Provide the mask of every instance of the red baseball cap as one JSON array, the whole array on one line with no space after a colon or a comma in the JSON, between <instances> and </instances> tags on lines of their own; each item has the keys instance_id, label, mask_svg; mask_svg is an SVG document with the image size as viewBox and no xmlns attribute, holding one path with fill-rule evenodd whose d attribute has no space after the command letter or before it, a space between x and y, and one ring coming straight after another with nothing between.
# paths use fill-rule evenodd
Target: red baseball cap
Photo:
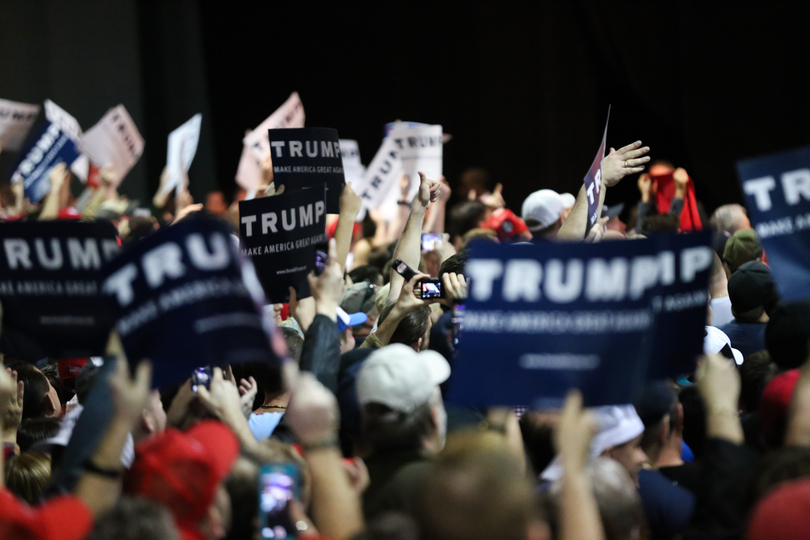
<instances>
[{"instance_id":1,"label":"red baseball cap","mask_svg":"<svg viewBox=\"0 0 810 540\"><path fill-rule=\"evenodd\" d=\"M57 219L62 220L78 220L82 218L82 214L72 207L67 207L60 210L57 215Z\"/></svg>"},{"instance_id":2,"label":"red baseball cap","mask_svg":"<svg viewBox=\"0 0 810 540\"><path fill-rule=\"evenodd\" d=\"M778 486L763 497L756 505L751 515L746 535L746 540L810 540L810 480L804 479L785 483Z\"/></svg>"},{"instance_id":3,"label":"red baseball cap","mask_svg":"<svg viewBox=\"0 0 810 540\"><path fill-rule=\"evenodd\" d=\"M796 384L800 374L799 369L792 369L776 376L766 385L760 400L760 414L763 433L767 439L771 440L780 433L780 427L784 429L784 423L787 417L788 410Z\"/></svg>"},{"instance_id":4,"label":"red baseball cap","mask_svg":"<svg viewBox=\"0 0 810 540\"><path fill-rule=\"evenodd\" d=\"M146 440L137 446L135 459L124 480L124 491L138 495L163 505L171 512L179 528L193 530L206 513L214 498L217 486L226 478L239 453L238 441L228 427L218 421L209 420L199 422L185 432L170 428L157 436Z\"/></svg>"},{"instance_id":5,"label":"red baseball cap","mask_svg":"<svg viewBox=\"0 0 810 540\"><path fill-rule=\"evenodd\" d=\"M0 490L0 538L20 540L80 540L86 537L92 529L93 518L86 506L76 496L59 496L35 507L31 507L15 498L8 490Z\"/></svg>"},{"instance_id":6,"label":"red baseball cap","mask_svg":"<svg viewBox=\"0 0 810 540\"><path fill-rule=\"evenodd\" d=\"M508 239L517 234L528 232L529 230L524 221L508 209L502 209L498 211L484 223L482 228L493 230L497 233L498 238L502 240Z\"/></svg>"}]
</instances>

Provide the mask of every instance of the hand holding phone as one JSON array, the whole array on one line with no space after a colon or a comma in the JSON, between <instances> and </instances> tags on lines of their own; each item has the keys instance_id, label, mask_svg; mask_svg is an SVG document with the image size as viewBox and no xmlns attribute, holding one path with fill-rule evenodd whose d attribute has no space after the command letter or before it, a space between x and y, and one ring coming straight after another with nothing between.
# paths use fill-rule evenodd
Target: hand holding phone
<instances>
[{"instance_id":1,"label":"hand holding phone","mask_svg":"<svg viewBox=\"0 0 810 540\"><path fill-rule=\"evenodd\" d=\"M393 269L404 278L405 282L410 282L412 278L416 275L416 272L412 269L405 263L399 258L396 258L393 263Z\"/></svg>"},{"instance_id":2,"label":"hand holding phone","mask_svg":"<svg viewBox=\"0 0 810 540\"><path fill-rule=\"evenodd\" d=\"M268 463L263 466L260 472L259 493L259 515L261 535L262 539L294 539L298 537L298 531L291 515L291 505L294 499L300 498L300 480L297 465L293 463Z\"/></svg>"},{"instance_id":3,"label":"hand holding phone","mask_svg":"<svg viewBox=\"0 0 810 540\"><path fill-rule=\"evenodd\" d=\"M421 247L423 253L432 251L436 249L442 245L442 235L437 233L423 233L421 237Z\"/></svg>"},{"instance_id":4,"label":"hand holding phone","mask_svg":"<svg viewBox=\"0 0 810 540\"><path fill-rule=\"evenodd\" d=\"M200 386L203 386L210 391L210 387L212 376L212 371L210 366L204 366L206 367L201 367L194 370L191 377L192 385L192 391L196 393Z\"/></svg>"}]
</instances>

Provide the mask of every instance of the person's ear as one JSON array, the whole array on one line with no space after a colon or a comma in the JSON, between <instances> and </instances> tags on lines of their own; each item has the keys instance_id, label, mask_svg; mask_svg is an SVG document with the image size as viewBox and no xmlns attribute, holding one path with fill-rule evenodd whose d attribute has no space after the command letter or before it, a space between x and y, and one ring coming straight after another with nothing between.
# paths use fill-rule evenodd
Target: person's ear
<instances>
[{"instance_id":1,"label":"person's ear","mask_svg":"<svg viewBox=\"0 0 810 540\"><path fill-rule=\"evenodd\" d=\"M141 417L141 427L144 432L149 435L154 434L156 430L156 423L153 415L146 410L143 410Z\"/></svg>"},{"instance_id":2,"label":"person's ear","mask_svg":"<svg viewBox=\"0 0 810 540\"><path fill-rule=\"evenodd\" d=\"M674 431L681 437L683 432L684 419L684 415L683 406L680 402L676 406L677 413L677 418Z\"/></svg>"},{"instance_id":3,"label":"person's ear","mask_svg":"<svg viewBox=\"0 0 810 540\"><path fill-rule=\"evenodd\" d=\"M61 410L58 409L56 404L50 392L46 394L46 401L45 405L47 413L47 416L57 416L61 414Z\"/></svg>"},{"instance_id":4,"label":"person's ear","mask_svg":"<svg viewBox=\"0 0 810 540\"><path fill-rule=\"evenodd\" d=\"M658 443L663 447L666 443L666 442L670 437L671 433L670 428L671 422L670 415L668 414L664 416L659 434L659 439Z\"/></svg>"},{"instance_id":5,"label":"person's ear","mask_svg":"<svg viewBox=\"0 0 810 540\"><path fill-rule=\"evenodd\" d=\"M421 345L423 340L423 338L419 338L416 343L412 344L411 347L412 348L418 353L421 349Z\"/></svg>"}]
</instances>

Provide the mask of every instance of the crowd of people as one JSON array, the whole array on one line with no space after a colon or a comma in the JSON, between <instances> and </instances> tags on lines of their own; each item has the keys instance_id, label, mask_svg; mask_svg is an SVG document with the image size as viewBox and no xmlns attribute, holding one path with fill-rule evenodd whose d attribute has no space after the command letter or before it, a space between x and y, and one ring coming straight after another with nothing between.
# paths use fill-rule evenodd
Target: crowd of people
<instances>
[{"instance_id":1,"label":"crowd of people","mask_svg":"<svg viewBox=\"0 0 810 540\"><path fill-rule=\"evenodd\" d=\"M309 275L310 296L264 307L287 351L282 367L254 364L213 366L208 386L189 379L176 387L152 389L150 362L125 358L114 342L105 358L24 361L6 357L0 375L0 418L4 447L0 465L0 539L133 540L303 538L420 540L491 539L629 540L638 539L794 539L808 537L810 498L810 302L782 303L762 246L741 205L719 206L709 218L690 220L714 230L715 246L703 356L679 379L651 382L632 403L585 409L579 392L571 391L562 410L478 409L445 403L444 390L457 358L453 307L466 299L469 282L464 273L468 242L620 241L681 232L692 181L686 171L661 160L650 164L649 149L639 141L609 153L602 162L599 223L588 228L588 199L584 185L575 196L540 188L518 206L501 185L491 186L484 170L471 169L462 174L451 206L451 188L444 179L401 177L396 215L373 209L358 223L363 201L347 183L340 199L340 213L328 219L329 257L323 273ZM39 205L26 200L21 184L3 185L1 220L103 219L115 225L124 248L193 214L204 213L227 221L239 237L238 203L246 193L212 192L196 204L187 191L160 190L148 208L119 194L112 169L102 168L100 187L90 189L77 210L77 184L66 167L56 166L50 173L51 190ZM114 409L90 454L69 481L65 453L80 415L93 414L90 394L101 385L107 385ZM293 468L296 488L289 500L278 500L263 482L267 464ZM640 201L631 208L603 207L606 192L627 176L637 177ZM446 297L423 300L416 285L425 277L440 278ZM676 188L665 212L657 201L658 177L669 175ZM276 196L271 162L261 163L264 184L256 196ZM418 272L407 281L392 266L397 258ZM440 234L441 240L423 250L422 233ZM285 508L281 517L266 508L267 498ZM408 200L413 181L419 184L414 199Z\"/></svg>"}]
</instances>

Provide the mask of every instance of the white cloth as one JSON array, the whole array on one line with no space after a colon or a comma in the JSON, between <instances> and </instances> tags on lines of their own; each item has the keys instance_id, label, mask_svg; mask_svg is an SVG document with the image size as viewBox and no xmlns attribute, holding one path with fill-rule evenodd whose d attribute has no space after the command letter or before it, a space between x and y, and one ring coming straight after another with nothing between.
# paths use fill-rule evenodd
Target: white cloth
<instances>
[{"instance_id":1,"label":"white cloth","mask_svg":"<svg viewBox=\"0 0 810 540\"><path fill-rule=\"evenodd\" d=\"M724 325L734 320L731 310L731 303L729 295L713 299L712 299L710 303L712 311L712 326L719 327Z\"/></svg>"}]
</instances>

